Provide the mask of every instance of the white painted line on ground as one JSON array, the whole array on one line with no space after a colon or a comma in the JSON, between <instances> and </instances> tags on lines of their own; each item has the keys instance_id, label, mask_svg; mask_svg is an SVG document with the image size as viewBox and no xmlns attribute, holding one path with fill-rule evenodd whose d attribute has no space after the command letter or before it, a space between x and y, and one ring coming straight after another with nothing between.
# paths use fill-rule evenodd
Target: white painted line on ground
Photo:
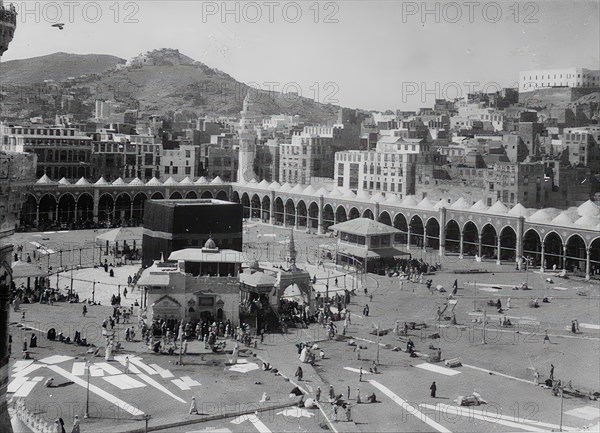
<instances>
[{"instance_id":1,"label":"white painted line on ground","mask_svg":"<svg viewBox=\"0 0 600 433\"><path fill-rule=\"evenodd\" d=\"M252 363L248 363L244 364L237 364L229 368L230 372L231 371L242 373L247 373L254 370L258 370L259 368L260 367L256 364Z\"/></svg>"},{"instance_id":2,"label":"white painted line on ground","mask_svg":"<svg viewBox=\"0 0 600 433\"><path fill-rule=\"evenodd\" d=\"M130 362L129 369L130 373L132 373L137 374L142 373L133 363L130 357ZM118 356L120 357L115 357L115 361L116 359L121 365L125 367L126 365L125 357Z\"/></svg>"},{"instance_id":3,"label":"white painted line on ground","mask_svg":"<svg viewBox=\"0 0 600 433\"><path fill-rule=\"evenodd\" d=\"M14 379L8 384L7 393L15 393L24 383L28 381L28 377L17 377Z\"/></svg>"},{"instance_id":4,"label":"white painted line on ground","mask_svg":"<svg viewBox=\"0 0 600 433\"><path fill-rule=\"evenodd\" d=\"M587 406L583 407L577 408L565 412L565 414L584 419L591 421L596 420L594 419L600 418L600 408L595 407L591 406Z\"/></svg>"},{"instance_id":5,"label":"white painted line on ground","mask_svg":"<svg viewBox=\"0 0 600 433\"><path fill-rule=\"evenodd\" d=\"M270 429L255 415L243 415L231 421L231 423L236 424L241 424L246 421L250 421L254 426L259 433L272 433Z\"/></svg>"},{"instance_id":6,"label":"white painted line on ground","mask_svg":"<svg viewBox=\"0 0 600 433\"><path fill-rule=\"evenodd\" d=\"M167 395L182 403L186 404L186 401L172 393L165 387L147 375L145 374L138 374L137 377L143 380L150 385L161 391Z\"/></svg>"},{"instance_id":7,"label":"white painted line on ground","mask_svg":"<svg viewBox=\"0 0 600 433\"><path fill-rule=\"evenodd\" d=\"M108 374L113 375L118 375L123 373L115 367L106 362L97 362L93 364L95 365L94 366L103 370Z\"/></svg>"},{"instance_id":8,"label":"white painted line on ground","mask_svg":"<svg viewBox=\"0 0 600 433\"><path fill-rule=\"evenodd\" d=\"M75 375L76 376L83 376L85 373L86 362L74 362L73 365L71 374Z\"/></svg>"},{"instance_id":9,"label":"white painted line on ground","mask_svg":"<svg viewBox=\"0 0 600 433\"><path fill-rule=\"evenodd\" d=\"M588 324L582 323L578 325L580 326L578 327L588 329L600 330L600 325L592 324Z\"/></svg>"},{"instance_id":10,"label":"white painted line on ground","mask_svg":"<svg viewBox=\"0 0 600 433\"><path fill-rule=\"evenodd\" d=\"M103 377L103 381L104 380L122 390L132 389L133 387L128 383L122 380L120 376L126 376L124 375L118 375L116 376L109 376Z\"/></svg>"},{"instance_id":11,"label":"white painted line on ground","mask_svg":"<svg viewBox=\"0 0 600 433\"><path fill-rule=\"evenodd\" d=\"M175 379L171 381L174 384L182 390L191 390L191 388L180 379Z\"/></svg>"},{"instance_id":12,"label":"white painted line on ground","mask_svg":"<svg viewBox=\"0 0 600 433\"><path fill-rule=\"evenodd\" d=\"M37 376L32 379L30 379L34 382L40 382L45 378L41 376Z\"/></svg>"},{"instance_id":13,"label":"white painted line on ground","mask_svg":"<svg viewBox=\"0 0 600 433\"><path fill-rule=\"evenodd\" d=\"M179 379L182 381L182 382L191 387L196 386L201 386L201 384L195 380L188 376L184 376Z\"/></svg>"},{"instance_id":14,"label":"white painted line on ground","mask_svg":"<svg viewBox=\"0 0 600 433\"><path fill-rule=\"evenodd\" d=\"M517 422L527 424L532 424L536 426L554 429L559 429L561 425L542 422L537 420L524 418L520 419L506 415L499 414L495 410L489 413L485 411L477 409L474 406L466 407L461 406L459 407L447 405L439 403L435 406L430 406L436 410L441 410L437 408L446 406L462 410L463 411L462 416L469 416L472 414L480 415L489 420L501 419L507 421ZM562 425L564 431L573 431L578 430L575 428ZM420 405L424 407L428 407L431 405L424 404Z\"/></svg>"},{"instance_id":15,"label":"white painted line on ground","mask_svg":"<svg viewBox=\"0 0 600 433\"><path fill-rule=\"evenodd\" d=\"M142 415L145 413L122 400L121 400L111 394L92 384L89 384L89 391L95 394L134 416ZM69 372L58 366L50 365L47 368L61 375L67 379L84 388L84 390L88 386L87 382L80 378L69 373Z\"/></svg>"},{"instance_id":16,"label":"white painted line on ground","mask_svg":"<svg viewBox=\"0 0 600 433\"><path fill-rule=\"evenodd\" d=\"M533 384L533 381L531 381L519 378L501 373L489 370L474 366L465 364L462 364L462 366L473 369L481 371L487 373L491 373L495 375L511 379L526 383Z\"/></svg>"},{"instance_id":17,"label":"white painted line on ground","mask_svg":"<svg viewBox=\"0 0 600 433\"><path fill-rule=\"evenodd\" d=\"M147 373L151 375L157 375L158 373L156 370L149 366L143 363L140 358L134 357L130 357L130 363L134 364L138 367L143 370Z\"/></svg>"},{"instance_id":18,"label":"white painted line on ground","mask_svg":"<svg viewBox=\"0 0 600 433\"><path fill-rule=\"evenodd\" d=\"M374 386L390 398L395 403L401 407L406 411L411 414L420 419L420 420L436 430L442 433L451 433L451 431L446 428L432 419L428 417L413 406L408 403L386 387L378 382L373 380L368 380L368 382Z\"/></svg>"},{"instance_id":19,"label":"white painted line on ground","mask_svg":"<svg viewBox=\"0 0 600 433\"><path fill-rule=\"evenodd\" d=\"M454 376L460 374L461 372L459 371L443 367L429 363L423 363L415 366L415 367L426 370L441 374L448 376Z\"/></svg>"},{"instance_id":20,"label":"white painted line on ground","mask_svg":"<svg viewBox=\"0 0 600 433\"><path fill-rule=\"evenodd\" d=\"M90 375L93 377L103 377L104 375L104 370L94 365L92 365L88 368L90 368Z\"/></svg>"},{"instance_id":21,"label":"white painted line on ground","mask_svg":"<svg viewBox=\"0 0 600 433\"><path fill-rule=\"evenodd\" d=\"M40 360L38 361L47 364L56 364L64 362L69 360L74 359L74 358L70 356L60 355L52 355L54 356L47 357Z\"/></svg>"},{"instance_id":22,"label":"white painted line on ground","mask_svg":"<svg viewBox=\"0 0 600 433\"><path fill-rule=\"evenodd\" d=\"M13 371L16 372L17 372L27 367L32 364L33 364L34 361L32 360L18 360L14 363L13 367Z\"/></svg>"},{"instance_id":23,"label":"white painted line on ground","mask_svg":"<svg viewBox=\"0 0 600 433\"><path fill-rule=\"evenodd\" d=\"M465 410L461 407L452 406L441 404L436 405L420 404L421 407L438 411L444 411L444 413L469 417L471 418L480 420L513 428L521 429L526 431L535 432L550 432L550 431L533 426L496 418L493 414L487 416L475 414L468 410Z\"/></svg>"},{"instance_id":24,"label":"white painted line on ground","mask_svg":"<svg viewBox=\"0 0 600 433\"><path fill-rule=\"evenodd\" d=\"M132 376L134 375L127 374L119 375L120 377L122 375L121 380L129 385L133 388L139 388L144 387L147 385L137 380Z\"/></svg>"},{"instance_id":25,"label":"white painted line on ground","mask_svg":"<svg viewBox=\"0 0 600 433\"><path fill-rule=\"evenodd\" d=\"M14 393L14 397L27 397L32 390L38 382L28 381L27 381L19 387L19 389Z\"/></svg>"},{"instance_id":26,"label":"white painted line on ground","mask_svg":"<svg viewBox=\"0 0 600 433\"><path fill-rule=\"evenodd\" d=\"M150 368L151 367L163 378L172 378L175 376L168 370L164 369L156 364L150 364Z\"/></svg>"},{"instance_id":27,"label":"white painted line on ground","mask_svg":"<svg viewBox=\"0 0 600 433\"><path fill-rule=\"evenodd\" d=\"M22 377L27 376L35 371L40 368L45 367L47 366L43 365L45 366L38 364L32 364L12 374L13 377Z\"/></svg>"},{"instance_id":28,"label":"white painted line on ground","mask_svg":"<svg viewBox=\"0 0 600 433\"><path fill-rule=\"evenodd\" d=\"M360 373L360 369L349 367L344 367L345 370L350 371L356 373ZM363 374L373 374L370 372L366 371L365 372L363 368Z\"/></svg>"}]
</instances>

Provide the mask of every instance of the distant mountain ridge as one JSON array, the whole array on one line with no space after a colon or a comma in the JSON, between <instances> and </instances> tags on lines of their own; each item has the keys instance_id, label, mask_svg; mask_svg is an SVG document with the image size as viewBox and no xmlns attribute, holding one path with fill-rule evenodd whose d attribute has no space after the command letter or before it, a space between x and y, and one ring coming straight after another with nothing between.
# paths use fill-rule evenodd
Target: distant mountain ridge
<instances>
[{"instance_id":1,"label":"distant mountain ridge","mask_svg":"<svg viewBox=\"0 0 600 433\"><path fill-rule=\"evenodd\" d=\"M1 65L1 85L6 88L3 97L3 116L14 117L34 116L53 117L57 112L65 113L65 96L68 100L68 107L77 107L80 120L92 115L95 99L119 101L125 107L151 114L163 114L169 112L185 112L198 114L237 115L241 110L244 97L249 91L253 97L253 108L257 114L265 115L278 114L298 114L308 122L331 123L336 120L339 106L320 103L303 97L253 89L224 73L180 53L175 49L160 49L141 54L127 61L117 57L105 55L85 55L58 53L36 58L6 62ZM20 89L21 96L16 99L11 93L10 85L36 86L32 91ZM41 97L33 93L44 93L47 86L53 88ZM40 99L40 104L31 103L35 98ZM54 79L54 83L43 82Z\"/></svg>"}]
</instances>

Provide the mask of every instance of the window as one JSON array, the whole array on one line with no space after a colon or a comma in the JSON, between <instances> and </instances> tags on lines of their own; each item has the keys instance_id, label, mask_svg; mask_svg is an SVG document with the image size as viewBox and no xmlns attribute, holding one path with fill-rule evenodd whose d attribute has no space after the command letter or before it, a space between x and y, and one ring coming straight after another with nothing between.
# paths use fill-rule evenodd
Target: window
<instances>
[{"instance_id":1,"label":"window","mask_svg":"<svg viewBox=\"0 0 600 433\"><path fill-rule=\"evenodd\" d=\"M170 174L170 168L169 166L165 166L165 174Z\"/></svg>"},{"instance_id":2,"label":"window","mask_svg":"<svg viewBox=\"0 0 600 433\"><path fill-rule=\"evenodd\" d=\"M178 167L174 166L173 168L172 166L172 174L178 174Z\"/></svg>"},{"instance_id":3,"label":"window","mask_svg":"<svg viewBox=\"0 0 600 433\"><path fill-rule=\"evenodd\" d=\"M190 150L186 150L185 152L185 156L186 158L190 158L191 156L191 152Z\"/></svg>"},{"instance_id":4,"label":"window","mask_svg":"<svg viewBox=\"0 0 600 433\"><path fill-rule=\"evenodd\" d=\"M185 173L186 175L190 175L191 173L191 167L185 167Z\"/></svg>"}]
</instances>

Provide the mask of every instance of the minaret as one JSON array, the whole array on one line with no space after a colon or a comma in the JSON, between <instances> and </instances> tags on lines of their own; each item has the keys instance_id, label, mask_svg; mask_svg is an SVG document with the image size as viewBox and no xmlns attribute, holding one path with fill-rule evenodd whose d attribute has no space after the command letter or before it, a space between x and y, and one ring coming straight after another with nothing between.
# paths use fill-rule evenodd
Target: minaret
<instances>
[{"instance_id":1,"label":"minaret","mask_svg":"<svg viewBox=\"0 0 600 433\"><path fill-rule=\"evenodd\" d=\"M291 229L291 234L289 243L288 247L288 251L290 263L290 267L292 271L296 271L297 269L296 263L297 251L295 247L294 237L293 233L293 229Z\"/></svg>"},{"instance_id":2,"label":"minaret","mask_svg":"<svg viewBox=\"0 0 600 433\"><path fill-rule=\"evenodd\" d=\"M13 247L0 240L0 432L7 433L13 432L8 411L6 397L9 375L8 365L9 361L8 343L9 337L8 327L9 323L10 295L10 287L12 279L12 273L10 265ZM16 18L17 14L13 4L9 7L5 7L2 0L0 0L0 58L7 49L13 38L16 27ZM15 341L13 345L13 350L19 354L20 341ZM12 233L0 233L0 238ZM6 181L0 179L0 185Z\"/></svg>"},{"instance_id":3,"label":"minaret","mask_svg":"<svg viewBox=\"0 0 600 433\"><path fill-rule=\"evenodd\" d=\"M237 182L243 181L247 182L256 178L257 177L254 171L254 162L256 153L255 136L253 129L249 129L254 125L252 119L247 117L252 116L249 112L252 104L248 93L243 102L243 110L241 111L240 128L238 131L239 139L239 154L237 178Z\"/></svg>"}]
</instances>

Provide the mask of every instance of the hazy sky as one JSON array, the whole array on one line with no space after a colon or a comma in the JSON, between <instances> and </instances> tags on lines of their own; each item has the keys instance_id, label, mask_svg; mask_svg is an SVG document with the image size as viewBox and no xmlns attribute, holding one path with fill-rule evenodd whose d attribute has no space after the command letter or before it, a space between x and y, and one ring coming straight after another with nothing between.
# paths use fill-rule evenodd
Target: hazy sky
<instances>
[{"instance_id":1,"label":"hazy sky","mask_svg":"<svg viewBox=\"0 0 600 433\"><path fill-rule=\"evenodd\" d=\"M117 2L101 1L14 2L20 12L15 38L2 60L20 59L58 52L111 54L127 59L146 51L158 48L176 48L188 56L228 73L239 81L296 92L319 101L377 110L431 106L436 96L450 98L467 92L469 88L493 90L499 86L511 86L517 81L520 70L577 66L599 69L600 38L598 1L525 1L471 2L341 1L335 2L287 1L227 2L230 14L223 15L224 2L156 1ZM55 22L65 22L64 31L50 26Z\"/></svg>"}]
</instances>

